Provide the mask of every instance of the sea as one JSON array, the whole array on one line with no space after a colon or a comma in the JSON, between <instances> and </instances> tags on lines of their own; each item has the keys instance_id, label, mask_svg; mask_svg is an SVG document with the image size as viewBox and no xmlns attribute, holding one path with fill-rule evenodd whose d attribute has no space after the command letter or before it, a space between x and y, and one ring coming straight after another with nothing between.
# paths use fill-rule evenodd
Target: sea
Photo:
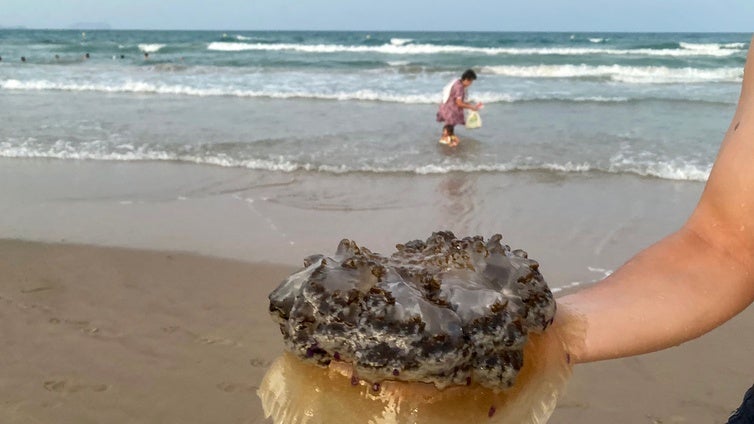
<instances>
[{"instance_id":1,"label":"sea","mask_svg":"<svg viewBox=\"0 0 754 424\"><path fill-rule=\"evenodd\" d=\"M140 31L0 30L0 158L49 158L70 161L171 161L279 172L414 174L539 172L592 175L625 174L664 180L705 181L737 103L750 34L726 33L413 32L201 31ZM468 91L468 100L483 102L481 129L456 128L462 144L455 150L437 144L441 128L435 116L444 86L470 68L479 75Z\"/></svg>"}]
</instances>

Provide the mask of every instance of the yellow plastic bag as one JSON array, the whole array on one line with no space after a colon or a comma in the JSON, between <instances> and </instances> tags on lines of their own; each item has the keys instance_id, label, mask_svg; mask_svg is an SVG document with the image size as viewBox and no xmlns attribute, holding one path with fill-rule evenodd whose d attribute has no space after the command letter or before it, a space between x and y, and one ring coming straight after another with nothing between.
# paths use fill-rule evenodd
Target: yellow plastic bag
<instances>
[{"instance_id":1,"label":"yellow plastic bag","mask_svg":"<svg viewBox=\"0 0 754 424\"><path fill-rule=\"evenodd\" d=\"M474 129L482 127L482 120L480 114L476 111L470 111L467 116L465 126L468 129Z\"/></svg>"}]
</instances>

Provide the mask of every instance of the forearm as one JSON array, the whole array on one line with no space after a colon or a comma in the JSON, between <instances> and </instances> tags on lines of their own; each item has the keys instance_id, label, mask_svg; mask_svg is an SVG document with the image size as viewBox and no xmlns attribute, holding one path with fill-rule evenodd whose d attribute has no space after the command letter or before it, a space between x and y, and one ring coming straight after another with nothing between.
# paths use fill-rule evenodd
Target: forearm
<instances>
[{"instance_id":1,"label":"forearm","mask_svg":"<svg viewBox=\"0 0 754 424\"><path fill-rule=\"evenodd\" d=\"M714 247L692 230L684 228L640 253L605 280L589 288L558 300L557 326L566 334L566 347L576 362L587 362L651 352L679 344L702 335L724 322L743 309L754 299L754 287L748 268L724 251Z\"/></svg>"},{"instance_id":2,"label":"forearm","mask_svg":"<svg viewBox=\"0 0 754 424\"><path fill-rule=\"evenodd\" d=\"M469 109L473 110L476 108L475 105L473 105L469 103L467 103L460 99L456 99L456 104L459 108L464 109Z\"/></svg>"},{"instance_id":3,"label":"forearm","mask_svg":"<svg viewBox=\"0 0 754 424\"><path fill-rule=\"evenodd\" d=\"M679 344L704 334L737 314L754 300L754 169L751 165L754 149L754 49L750 48L738 107L724 139L699 203L686 225L680 230L641 252L605 280L583 291L558 299L558 311L555 328L565 335L566 348L577 362L586 362L651 352Z\"/></svg>"}]
</instances>

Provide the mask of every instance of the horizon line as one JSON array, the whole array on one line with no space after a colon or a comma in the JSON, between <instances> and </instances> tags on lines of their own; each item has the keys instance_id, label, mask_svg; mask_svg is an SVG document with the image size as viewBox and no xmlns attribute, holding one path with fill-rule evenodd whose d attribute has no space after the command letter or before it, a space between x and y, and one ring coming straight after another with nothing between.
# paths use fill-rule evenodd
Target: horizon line
<instances>
[{"instance_id":1,"label":"horizon line","mask_svg":"<svg viewBox=\"0 0 754 424\"><path fill-rule=\"evenodd\" d=\"M582 30L544 30L538 29L516 30L430 30L404 29L287 29L243 29L233 28L227 29L204 28L200 29L192 28L175 29L157 28L82 28L60 27L29 27L20 25L10 26L0 25L0 30L31 30L54 31L161 31L166 32L171 31L216 32L230 32L234 31L245 32L341 32L368 33L385 33L390 32L413 33L603 33L622 34L635 33L696 34L752 34L752 31L695 30Z\"/></svg>"}]
</instances>

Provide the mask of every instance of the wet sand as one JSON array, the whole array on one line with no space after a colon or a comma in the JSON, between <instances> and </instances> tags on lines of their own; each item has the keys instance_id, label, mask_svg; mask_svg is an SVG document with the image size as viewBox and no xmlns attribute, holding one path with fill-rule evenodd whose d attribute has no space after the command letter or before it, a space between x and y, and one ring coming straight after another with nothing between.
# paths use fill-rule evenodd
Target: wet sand
<instances>
[{"instance_id":1,"label":"wet sand","mask_svg":"<svg viewBox=\"0 0 754 424\"><path fill-rule=\"evenodd\" d=\"M420 175L410 174L366 174L278 173L167 162L121 162L0 159L0 237L47 242L66 242L163 250L179 250L252 262L263 261L297 266L309 254L333 252L341 238L349 238L378 252L390 252L396 243L427 238L433 231L452 230L457 236L501 234L510 247L523 249L542 263L542 271L551 287L585 284L602 278L639 250L679 227L694 207L703 184L608 174L496 173Z\"/></svg>"},{"instance_id":2,"label":"wet sand","mask_svg":"<svg viewBox=\"0 0 754 424\"><path fill-rule=\"evenodd\" d=\"M678 227L693 207L703 186L622 176L566 176L530 174L402 176L280 174L164 163L123 164L40 160L0 160L0 326L0 370L0 423L97 423L104 422L265 423L255 391L266 368L282 351L281 336L267 313L266 295L310 253L332 253L341 237L348 237L384 253L394 243L427 236L432 230L450 229L461 235L502 233L513 247L523 248L541 262L543 273L553 289L567 289L575 283L588 284L621 264L633 253ZM754 312L750 309L724 326L695 341L656 354L578 366L551 423L723 423L754 379Z\"/></svg>"}]
</instances>

